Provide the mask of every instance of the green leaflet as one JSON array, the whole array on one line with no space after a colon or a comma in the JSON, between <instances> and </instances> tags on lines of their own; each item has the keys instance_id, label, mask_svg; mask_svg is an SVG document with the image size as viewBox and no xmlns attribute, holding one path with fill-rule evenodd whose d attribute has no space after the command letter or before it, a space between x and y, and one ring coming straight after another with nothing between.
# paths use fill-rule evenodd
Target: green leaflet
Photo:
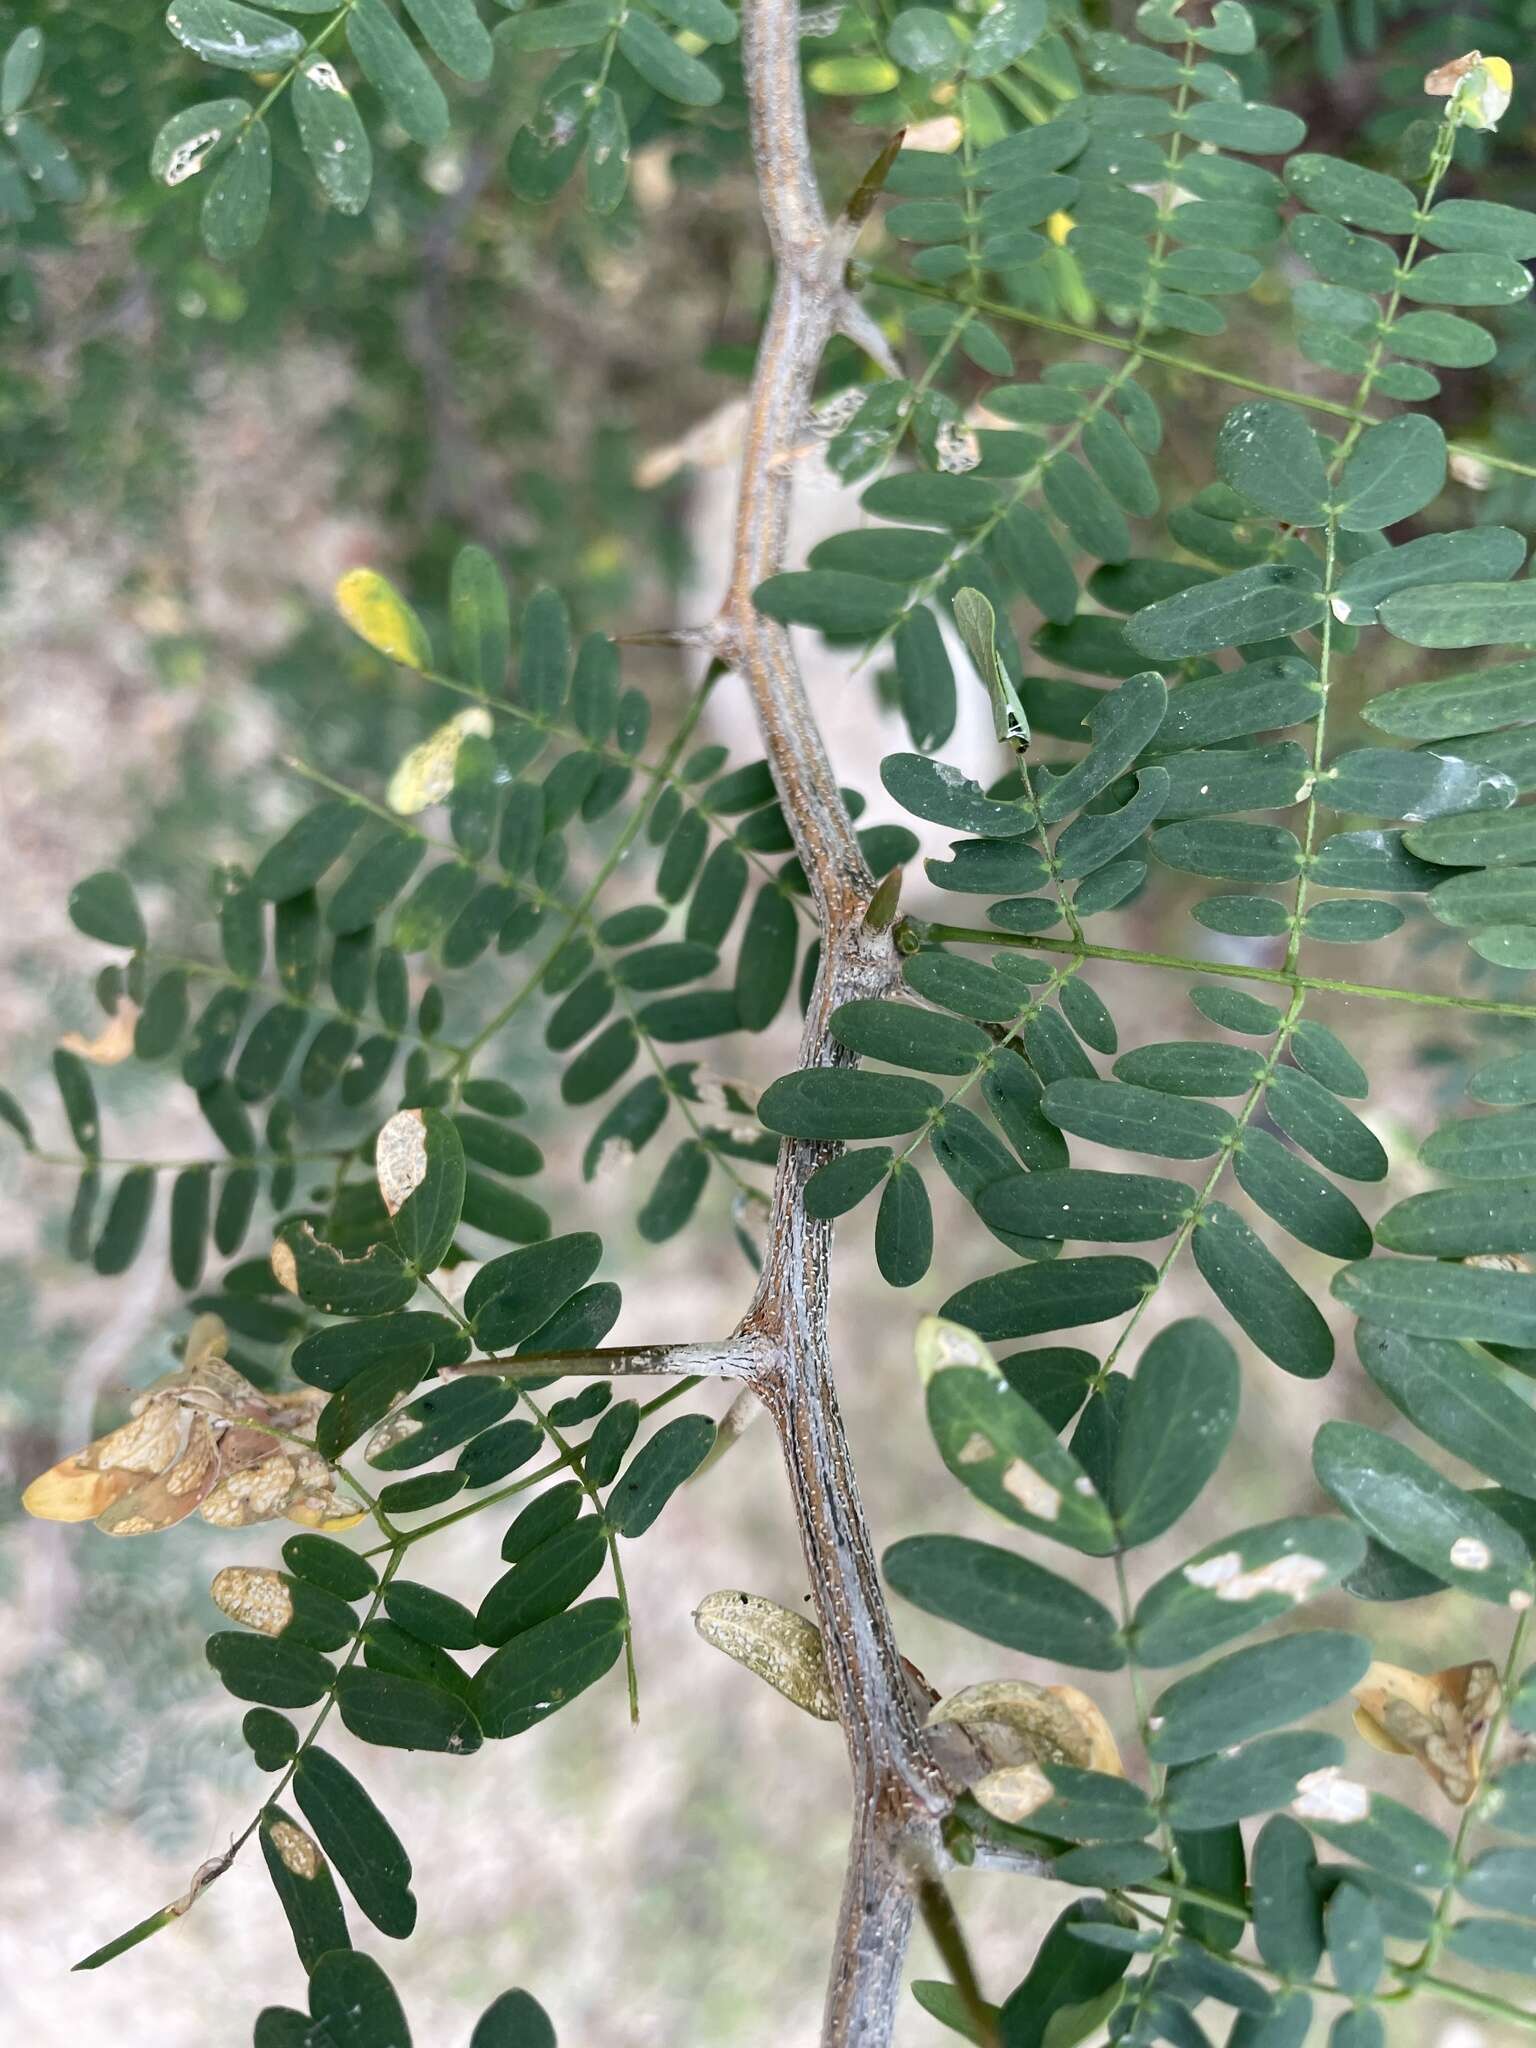
<instances>
[{"instance_id":1,"label":"green leaflet","mask_svg":"<svg viewBox=\"0 0 1536 2048\"><path fill-rule=\"evenodd\" d=\"M1421 1887L1438 1888L1450 1883L1454 1867L1449 1843L1437 1827L1401 1803L1373 1791L1365 1815L1357 1821L1343 1822L1308 1815L1308 1823L1315 1835L1399 1883L1406 1881ZM1385 1896L1373 1885L1370 1894L1379 1901Z\"/></svg>"},{"instance_id":2,"label":"green leaflet","mask_svg":"<svg viewBox=\"0 0 1536 2048\"><path fill-rule=\"evenodd\" d=\"M682 1416L666 1424L636 1452L621 1480L610 1490L605 1511L607 1523L620 1535L636 1538L650 1528L673 1493L698 1469L715 1441L715 1424L706 1416Z\"/></svg>"},{"instance_id":3,"label":"green leaflet","mask_svg":"<svg viewBox=\"0 0 1536 2048\"><path fill-rule=\"evenodd\" d=\"M1296 526L1309 527L1323 523L1329 498L1328 477L1313 429L1300 411L1288 405L1260 399L1238 406L1226 415L1217 438L1215 453L1216 468L1229 485L1258 509Z\"/></svg>"},{"instance_id":4,"label":"green leaflet","mask_svg":"<svg viewBox=\"0 0 1536 2048\"><path fill-rule=\"evenodd\" d=\"M1377 1241L1389 1250L1441 1259L1536 1251L1536 1185L1526 1180L1479 1186L1433 1190L1403 1199L1387 1211L1376 1226Z\"/></svg>"},{"instance_id":5,"label":"green leaflet","mask_svg":"<svg viewBox=\"0 0 1536 2048\"><path fill-rule=\"evenodd\" d=\"M1378 1387L1431 1440L1518 1494L1536 1496L1536 1412L1504 1382L1496 1367L1469 1344L1410 1336L1362 1322L1356 1339L1359 1358Z\"/></svg>"},{"instance_id":6,"label":"green leaflet","mask_svg":"<svg viewBox=\"0 0 1536 2048\"><path fill-rule=\"evenodd\" d=\"M1095 1142L1167 1158L1200 1159L1217 1152L1233 1127L1230 1115L1214 1105L1119 1081L1067 1079L1053 1082L1046 1090L1041 1106L1048 1119L1062 1129Z\"/></svg>"},{"instance_id":7,"label":"green leaflet","mask_svg":"<svg viewBox=\"0 0 1536 2048\"><path fill-rule=\"evenodd\" d=\"M1524 1346L1536 1346L1536 1274L1475 1268L1428 1260L1368 1260L1342 1268L1333 1281L1334 1295L1363 1318L1411 1336L1442 1337Z\"/></svg>"},{"instance_id":8,"label":"green leaflet","mask_svg":"<svg viewBox=\"0 0 1536 2048\"><path fill-rule=\"evenodd\" d=\"M296 2044L322 2038L337 2048L411 2048L411 2035L399 2001L382 1968L369 1956L344 1948L320 1955L315 1963L308 1984L309 2019L287 2007L265 2007L256 2020L255 2048L296 2048Z\"/></svg>"},{"instance_id":9,"label":"green leaflet","mask_svg":"<svg viewBox=\"0 0 1536 2048\"><path fill-rule=\"evenodd\" d=\"M1241 1746L1172 1770L1167 1783L1167 1811L1176 1827L1200 1832L1229 1825L1243 1818L1284 1806L1295 1796L1298 1782L1313 1772L1339 1766L1345 1761L1345 1746L1337 1737L1313 1731L1290 1730L1261 1736ZM1237 1981L1252 1995L1244 1978Z\"/></svg>"},{"instance_id":10,"label":"green leaflet","mask_svg":"<svg viewBox=\"0 0 1536 2048\"><path fill-rule=\"evenodd\" d=\"M1095 1597L1016 1553L970 1539L941 1535L908 1537L885 1551L883 1571L894 1590L921 1608L996 1643L1078 1668L1120 1670L1125 1660L1114 1617Z\"/></svg>"},{"instance_id":11,"label":"green leaflet","mask_svg":"<svg viewBox=\"0 0 1536 2048\"><path fill-rule=\"evenodd\" d=\"M987 1352L966 1329L927 1318L918 1332L918 1361L925 1378L928 1423L949 1471L974 1495L1005 1518L1092 1555L1106 1555L1114 1546L1114 1529L1107 1508L1076 1459L1060 1443L1052 1426L1008 1386Z\"/></svg>"},{"instance_id":12,"label":"green leaflet","mask_svg":"<svg viewBox=\"0 0 1536 2048\"><path fill-rule=\"evenodd\" d=\"M1371 1645L1361 1636L1331 1631L1301 1631L1231 1653L1167 1688L1153 1704L1149 1753L1163 1763L1180 1763L1209 1754L1309 1715L1343 1696L1363 1675L1371 1661Z\"/></svg>"},{"instance_id":13,"label":"green leaflet","mask_svg":"<svg viewBox=\"0 0 1536 2048\"><path fill-rule=\"evenodd\" d=\"M1273 1073L1265 1097L1268 1114L1281 1129L1329 1170L1353 1179L1372 1181L1386 1178L1387 1156L1378 1139L1337 1097L1310 1073L1281 1066Z\"/></svg>"},{"instance_id":14,"label":"green leaflet","mask_svg":"<svg viewBox=\"0 0 1536 2048\"><path fill-rule=\"evenodd\" d=\"M1134 1376L1121 1425L1110 1502L1123 1549L1151 1542L1173 1524L1196 1499L1221 1462L1237 1422L1241 1375L1232 1347L1209 1323L1190 1317L1159 1332L1143 1353Z\"/></svg>"},{"instance_id":15,"label":"green leaflet","mask_svg":"<svg viewBox=\"0 0 1536 2048\"><path fill-rule=\"evenodd\" d=\"M1412 515L1438 495L1445 482L1446 456L1444 436L1438 425L1425 414L1409 413L1365 430L1346 463L1339 484L1337 518L1345 531L1375 531Z\"/></svg>"},{"instance_id":16,"label":"green leaflet","mask_svg":"<svg viewBox=\"0 0 1536 2048\"><path fill-rule=\"evenodd\" d=\"M373 1669L361 1670L354 1666L337 1680L337 1704L343 1723L358 1739L381 1746L467 1755L480 1747L481 1731L466 1702L448 1691L417 1678Z\"/></svg>"},{"instance_id":17,"label":"green leaflet","mask_svg":"<svg viewBox=\"0 0 1536 2048\"><path fill-rule=\"evenodd\" d=\"M357 214L366 206L372 183L372 153L367 132L352 100L333 65L322 57L310 57L300 66L290 90L301 141L320 186L333 206L342 214Z\"/></svg>"},{"instance_id":18,"label":"green leaflet","mask_svg":"<svg viewBox=\"0 0 1536 2048\"><path fill-rule=\"evenodd\" d=\"M528 1991L514 1989L500 1994L482 2014L471 2037L469 2048L557 2048L555 2030L543 2009Z\"/></svg>"},{"instance_id":19,"label":"green leaflet","mask_svg":"<svg viewBox=\"0 0 1536 2048\"><path fill-rule=\"evenodd\" d=\"M1378 608L1379 621L1397 638L1423 648L1460 648L1507 644L1536 645L1536 583L1525 581L1510 583L1478 582L1402 590L1385 599Z\"/></svg>"},{"instance_id":20,"label":"green leaflet","mask_svg":"<svg viewBox=\"0 0 1536 2048\"><path fill-rule=\"evenodd\" d=\"M179 42L209 63L251 72L280 71L300 55L305 40L293 26L232 0L176 0L166 13L166 25Z\"/></svg>"},{"instance_id":21,"label":"green leaflet","mask_svg":"<svg viewBox=\"0 0 1536 2048\"><path fill-rule=\"evenodd\" d=\"M397 1939L406 1937L415 1926L417 1905L410 1888L411 1860L387 1820L353 1774L327 1752L312 1745L303 1752L293 1782L294 1796L312 1830L360 1908L380 1931Z\"/></svg>"},{"instance_id":22,"label":"green leaflet","mask_svg":"<svg viewBox=\"0 0 1536 2048\"><path fill-rule=\"evenodd\" d=\"M1315 1438L1313 1461L1319 1482L1383 1546L1474 1597L1500 1604L1526 1604L1532 1587L1532 1563L1526 1545L1507 1522L1444 1478L1407 1447L1356 1423L1328 1422Z\"/></svg>"},{"instance_id":23,"label":"green leaflet","mask_svg":"<svg viewBox=\"0 0 1536 2048\"><path fill-rule=\"evenodd\" d=\"M1155 660L1176 660L1238 644L1259 642L1315 624L1324 614L1325 602L1316 568L1289 564L1257 565L1190 589L1146 608L1128 621L1125 631L1134 648Z\"/></svg>"},{"instance_id":24,"label":"green leaflet","mask_svg":"<svg viewBox=\"0 0 1536 2048\"><path fill-rule=\"evenodd\" d=\"M1261 1956L1269 1966L1289 1976L1305 1978L1315 1975L1324 1946L1322 1898L1313 1880L1318 1861L1309 1833L1298 1821L1278 1813L1267 1822L1255 1840L1251 1870L1254 1936Z\"/></svg>"},{"instance_id":25,"label":"green leaflet","mask_svg":"<svg viewBox=\"0 0 1536 2048\"><path fill-rule=\"evenodd\" d=\"M833 1035L853 1052L920 1072L956 1075L968 1073L992 1052L993 1040L970 1022L910 1005L872 999L843 1004L830 1019Z\"/></svg>"},{"instance_id":26,"label":"green leaflet","mask_svg":"<svg viewBox=\"0 0 1536 2048\"><path fill-rule=\"evenodd\" d=\"M1101 700L1087 717L1094 738L1086 756L1063 775L1053 778L1039 794L1039 815L1045 823L1055 823L1083 807L1102 792L1134 763L1161 725L1167 705L1167 689L1160 674L1150 671L1133 676Z\"/></svg>"},{"instance_id":27,"label":"green leaflet","mask_svg":"<svg viewBox=\"0 0 1536 2048\"><path fill-rule=\"evenodd\" d=\"M881 780L889 794L911 814L955 830L998 838L1011 838L1036 829L1036 820L1031 806L986 798L978 785L947 764L912 754L887 755L881 764Z\"/></svg>"},{"instance_id":28,"label":"green leaflet","mask_svg":"<svg viewBox=\"0 0 1536 2048\"><path fill-rule=\"evenodd\" d=\"M1371 1246L1371 1229L1352 1201L1327 1178L1268 1133L1251 1128L1245 1131L1233 1161L1238 1184L1256 1205L1302 1243L1336 1258L1363 1258Z\"/></svg>"},{"instance_id":29,"label":"green leaflet","mask_svg":"<svg viewBox=\"0 0 1536 2048\"><path fill-rule=\"evenodd\" d=\"M383 99L390 115L415 142L429 146L440 140L447 129L449 117L446 97L432 72L383 0L354 0L346 22L347 43L365 77Z\"/></svg>"},{"instance_id":30,"label":"green leaflet","mask_svg":"<svg viewBox=\"0 0 1536 2048\"><path fill-rule=\"evenodd\" d=\"M985 1339L1020 1337L1107 1320L1132 1308L1155 1277L1153 1267L1139 1259L1112 1256L1100 1258L1060 1259L1047 1263L1013 1268L963 1287L944 1303L941 1314L970 1328Z\"/></svg>"},{"instance_id":31,"label":"green leaflet","mask_svg":"<svg viewBox=\"0 0 1536 2048\"><path fill-rule=\"evenodd\" d=\"M1529 808L1478 811L1467 817L1440 817L1411 828L1403 837L1411 853L1440 865L1478 867L1515 865L1536 860L1536 819Z\"/></svg>"},{"instance_id":32,"label":"green leaflet","mask_svg":"<svg viewBox=\"0 0 1536 2048\"><path fill-rule=\"evenodd\" d=\"M934 1238L932 1209L921 1173L909 1160L896 1163L887 1179L877 1214L874 1245L877 1267L888 1284L898 1287L914 1286L927 1272L932 1260Z\"/></svg>"},{"instance_id":33,"label":"green leaflet","mask_svg":"<svg viewBox=\"0 0 1536 2048\"><path fill-rule=\"evenodd\" d=\"M118 871L106 870L89 875L69 892L68 909L70 920L84 935L108 944L137 950L147 943L147 930L128 879Z\"/></svg>"},{"instance_id":34,"label":"green leaflet","mask_svg":"<svg viewBox=\"0 0 1536 2048\"><path fill-rule=\"evenodd\" d=\"M1333 1342L1327 1324L1308 1293L1235 1212L1219 1201L1211 1201L1196 1228L1191 1242L1196 1265L1213 1292L1261 1351L1287 1372L1307 1379L1325 1376L1333 1362Z\"/></svg>"},{"instance_id":35,"label":"green leaflet","mask_svg":"<svg viewBox=\"0 0 1536 2048\"><path fill-rule=\"evenodd\" d=\"M300 1708L314 1705L331 1687L336 1672L329 1659L307 1646L261 1635L217 1631L206 1640L206 1657L226 1687L236 1697L272 1707Z\"/></svg>"},{"instance_id":36,"label":"green leaflet","mask_svg":"<svg viewBox=\"0 0 1536 2048\"><path fill-rule=\"evenodd\" d=\"M623 1612L617 1600L599 1599L579 1605L514 1635L477 1670L471 1685L471 1705L486 1735L494 1739L510 1737L536 1725L603 1676L618 1659L624 1642Z\"/></svg>"},{"instance_id":37,"label":"green leaflet","mask_svg":"<svg viewBox=\"0 0 1536 2048\"><path fill-rule=\"evenodd\" d=\"M1508 527L1490 526L1420 536L1399 546L1368 554L1345 568L1335 581L1333 602L1336 615L1346 624L1375 624L1381 602L1397 593L1442 583L1502 581L1516 576L1525 558L1525 538ZM1372 723L1379 722L1373 714L1386 700L1380 696L1366 709ZM1439 686L1409 685L1410 690Z\"/></svg>"},{"instance_id":38,"label":"green leaflet","mask_svg":"<svg viewBox=\"0 0 1536 2048\"><path fill-rule=\"evenodd\" d=\"M880 632L894 622L903 608L904 594L900 585L879 579L833 570L790 571L769 578L752 593L757 609L782 622L812 626L834 636L856 638Z\"/></svg>"},{"instance_id":39,"label":"green leaflet","mask_svg":"<svg viewBox=\"0 0 1536 2048\"><path fill-rule=\"evenodd\" d=\"M787 1075L770 1085L759 1102L758 1113L766 1127L788 1137L814 1140L866 1138L900 1135L917 1128L942 1103L942 1094L933 1084L905 1077L847 1069L811 1069Z\"/></svg>"},{"instance_id":40,"label":"green leaflet","mask_svg":"<svg viewBox=\"0 0 1536 2048\"><path fill-rule=\"evenodd\" d=\"M1193 1196L1186 1184L1156 1177L1068 1168L1007 1175L983 1187L976 1201L978 1212L990 1227L1025 1237L1075 1239L1099 1242L1138 1242L1170 1235L1191 1210Z\"/></svg>"},{"instance_id":41,"label":"green leaflet","mask_svg":"<svg viewBox=\"0 0 1536 2048\"><path fill-rule=\"evenodd\" d=\"M1452 1924L1446 1944L1452 1954L1483 1969L1536 1976L1536 1928L1515 1920L1474 1917L1461 1919Z\"/></svg>"}]
</instances>

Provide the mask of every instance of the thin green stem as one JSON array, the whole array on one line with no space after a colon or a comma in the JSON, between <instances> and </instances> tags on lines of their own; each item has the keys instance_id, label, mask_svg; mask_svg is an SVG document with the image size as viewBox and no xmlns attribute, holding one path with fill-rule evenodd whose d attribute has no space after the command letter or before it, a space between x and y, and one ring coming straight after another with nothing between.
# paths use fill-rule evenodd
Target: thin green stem
<instances>
[{"instance_id":1,"label":"thin green stem","mask_svg":"<svg viewBox=\"0 0 1536 2048\"><path fill-rule=\"evenodd\" d=\"M569 1471L589 1500L602 1524L622 1617L631 1723L639 1719L638 1677L633 1644L633 1621L616 1533L604 1521L604 1506L598 1489L586 1473L584 1455L571 1444L526 1389L519 1389L519 1394L557 1454L558 1466ZM438 1284L429 1277L423 1282L467 1335L474 1339L474 1326Z\"/></svg>"},{"instance_id":2,"label":"thin green stem","mask_svg":"<svg viewBox=\"0 0 1536 2048\"><path fill-rule=\"evenodd\" d=\"M978 313L1135 357L1170 371L1190 375L1231 388L1274 399L1352 423L1358 418L1350 404L1266 382L1234 370L1136 341L1132 337L1053 318L991 298L962 295L945 287L919 281L877 265L858 272L863 281L933 300L965 306ZM1536 466L1478 447L1455 441L1447 443L1450 452L1509 475L1536 479ZM1358 415L1361 428L1381 423L1374 415Z\"/></svg>"},{"instance_id":3,"label":"thin green stem","mask_svg":"<svg viewBox=\"0 0 1536 2048\"><path fill-rule=\"evenodd\" d=\"M1095 1388L1104 1386L1127 1342L1203 1218L1229 1165L1241 1147L1243 1136L1260 1106L1301 1014L1306 992L1298 988L1276 1033L1270 1052L1254 1079L1219 1148L1213 1164L1147 1286L1114 1341L1094 1381Z\"/></svg>"},{"instance_id":4,"label":"thin green stem","mask_svg":"<svg viewBox=\"0 0 1536 2048\"><path fill-rule=\"evenodd\" d=\"M1220 961L1070 941L1039 934L1021 934L906 918L898 929L898 943L910 953L927 944L954 943L1020 948L1163 969L1183 973L1259 982L1286 988L1447 1009L1469 1014L1536 1018L1536 1004L1417 990L1391 985L1371 984Z\"/></svg>"},{"instance_id":5,"label":"thin green stem","mask_svg":"<svg viewBox=\"0 0 1536 2048\"><path fill-rule=\"evenodd\" d=\"M983 2048L1000 2048L994 2009L984 1997L958 1916L946 1888L936 1875L924 1875L915 1888L919 1912L971 2022L971 2038Z\"/></svg>"},{"instance_id":6,"label":"thin green stem","mask_svg":"<svg viewBox=\"0 0 1536 2048\"><path fill-rule=\"evenodd\" d=\"M1076 962L1053 975L1048 984L1035 993L1005 1025L1000 1026L997 1039L971 1068L926 1116L903 1150L892 1161L892 1171L906 1163L931 1137L950 1109L961 1102L967 1093L993 1069L1015 1034L1041 1010L1048 999L1078 971Z\"/></svg>"}]
</instances>

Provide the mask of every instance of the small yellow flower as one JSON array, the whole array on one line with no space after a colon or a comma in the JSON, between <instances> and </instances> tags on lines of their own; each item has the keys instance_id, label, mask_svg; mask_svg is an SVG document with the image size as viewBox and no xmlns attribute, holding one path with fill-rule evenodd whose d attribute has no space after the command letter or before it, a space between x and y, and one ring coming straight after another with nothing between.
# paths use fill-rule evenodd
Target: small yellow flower
<instances>
[{"instance_id":1,"label":"small yellow flower","mask_svg":"<svg viewBox=\"0 0 1536 2048\"><path fill-rule=\"evenodd\" d=\"M1428 73L1423 86L1429 96L1449 98L1451 117L1458 123L1478 130L1493 131L1511 103L1513 80L1511 65L1504 58L1472 51Z\"/></svg>"}]
</instances>

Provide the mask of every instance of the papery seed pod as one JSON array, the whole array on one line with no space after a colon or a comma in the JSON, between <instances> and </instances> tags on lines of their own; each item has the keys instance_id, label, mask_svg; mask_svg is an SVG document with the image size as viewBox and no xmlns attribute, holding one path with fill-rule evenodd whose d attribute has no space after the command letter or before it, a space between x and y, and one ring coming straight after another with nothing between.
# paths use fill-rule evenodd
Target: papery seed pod
<instances>
[{"instance_id":1,"label":"papery seed pod","mask_svg":"<svg viewBox=\"0 0 1536 2048\"><path fill-rule=\"evenodd\" d=\"M837 1711L830 1687L820 1631L808 1619L765 1598L729 1589L707 1595L694 1612L695 1626L700 1636L819 1720L837 1720Z\"/></svg>"}]
</instances>

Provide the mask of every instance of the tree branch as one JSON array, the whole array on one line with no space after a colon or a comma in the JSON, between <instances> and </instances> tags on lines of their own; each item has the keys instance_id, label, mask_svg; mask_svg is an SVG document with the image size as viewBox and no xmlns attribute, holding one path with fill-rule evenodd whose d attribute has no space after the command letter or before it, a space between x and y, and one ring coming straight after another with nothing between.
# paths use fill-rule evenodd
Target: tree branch
<instances>
[{"instance_id":1,"label":"tree branch","mask_svg":"<svg viewBox=\"0 0 1536 2048\"><path fill-rule=\"evenodd\" d=\"M923 1732L923 1708L898 1651L836 1396L828 1338L831 1225L806 1215L804 1183L832 1153L826 1146L786 1141L778 1163L767 1252L757 1295L740 1331L767 1347L750 1380L777 1427L853 1778L852 1839L823 2032L824 2048L879 2048L891 2037L919 1872L943 1866L939 1824L953 1797ZM842 799L786 630L754 609L752 590L784 562L792 470L822 352L835 330L865 338L868 327L850 303L843 275L858 222L828 224L816 184L805 123L795 0L749 0L743 11L743 54L762 211L777 264L774 291L754 375L740 482L730 586L721 613L722 640L751 690L767 757L822 921L822 956L801 1039L801 1067L841 1064L849 1058L829 1034L830 1013L849 998L887 995L899 985L899 960L889 927L871 931L864 919L875 887Z\"/></svg>"},{"instance_id":2,"label":"tree branch","mask_svg":"<svg viewBox=\"0 0 1536 2048\"><path fill-rule=\"evenodd\" d=\"M695 1378L749 1379L764 1366L768 1348L748 1332L714 1343L598 1348L592 1350L521 1353L512 1358L485 1357L443 1369L438 1377L493 1376L514 1379L572 1376L679 1376Z\"/></svg>"}]
</instances>

